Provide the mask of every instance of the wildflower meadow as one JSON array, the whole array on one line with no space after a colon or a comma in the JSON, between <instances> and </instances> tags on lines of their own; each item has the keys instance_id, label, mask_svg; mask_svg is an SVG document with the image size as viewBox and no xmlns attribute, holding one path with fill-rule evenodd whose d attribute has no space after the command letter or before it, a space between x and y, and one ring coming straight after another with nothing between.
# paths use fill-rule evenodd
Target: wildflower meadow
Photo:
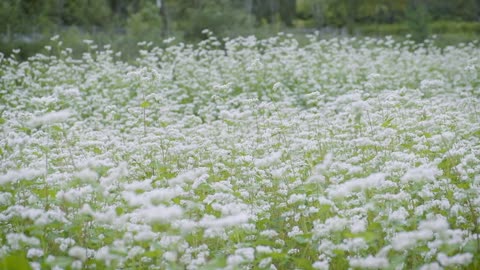
<instances>
[{"instance_id":1,"label":"wildflower meadow","mask_svg":"<svg viewBox=\"0 0 480 270\"><path fill-rule=\"evenodd\" d=\"M480 47L478 42L439 48L430 39L420 44L388 38L323 38L309 34L304 45L286 33L262 40L253 36L219 40L208 31L209 38L197 44L172 43L159 48L145 42L138 44L139 57L131 62L122 60L120 53L86 40L90 51L78 57L55 36L43 52L23 61L17 60L18 51L0 57L0 269L397 269L480 269Z\"/></svg>"}]
</instances>

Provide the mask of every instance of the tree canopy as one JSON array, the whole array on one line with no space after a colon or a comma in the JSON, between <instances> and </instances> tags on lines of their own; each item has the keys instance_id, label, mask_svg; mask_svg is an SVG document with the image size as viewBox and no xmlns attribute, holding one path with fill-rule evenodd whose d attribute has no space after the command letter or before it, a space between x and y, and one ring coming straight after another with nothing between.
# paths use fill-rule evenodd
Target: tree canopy
<instances>
[{"instance_id":1,"label":"tree canopy","mask_svg":"<svg viewBox=\"0 0 480 270\"><path fill-rule=\"evenodd\" d=\"M480 32L480 0L294 0L1 0L0 5L0 51L9 51L13 48L31 46L30 51L34 52L45 45L48 38L56 34L61 34L77 40L69 45L76 44L86 36L97 37L99 33L107 37L104 43L116 42L122 44L135 44L139 41L160 41L168 37L175 37L187 41L195 41L205 38L201 30L208 29L218 36L235 36L256 33L271 33L291 29L306 29L310 31L323 28L346 29L349 33L368 32L374 32L379 29L376 25L393 30L400 34L412 33L413 38L420 41L427 37L430 23L447 21L463 24L453 26L455 32L465 26L472 28L475 35Z\"/></svg>"},{"instance_id":2,"label":"tree canopy","mask_svg":"<svg viewBox=\"0 0 480 270\"><path fill-rule=\"evenodd\" d=\"M205 28L221 33L239 31L243 28L252 28L270 24L279 24L289 27L295 26L317 28L328 26L347 27L361 23L393 23L409 20L410 14L420 7L424 7L432 20L447 20L480 21L480 0L367 0L363 1L349 0L130 0L3 0L0 5L0 32L5 33L26 33L47 31L53 31L63 27L75 26L87 31L115 30L120 32L129 29L142 32L147 28L165 35L172 31L183 31L187 37L195 37Z\"/></svg>"}]
</instances>

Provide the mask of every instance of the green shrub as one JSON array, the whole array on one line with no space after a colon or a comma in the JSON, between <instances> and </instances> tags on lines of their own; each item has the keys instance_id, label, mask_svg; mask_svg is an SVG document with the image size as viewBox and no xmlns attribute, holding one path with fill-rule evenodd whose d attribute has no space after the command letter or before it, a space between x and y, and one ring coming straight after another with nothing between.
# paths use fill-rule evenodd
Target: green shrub
<instances>
[{"instance_id":1,"label":"green shrub","mask_svg":"<svg viewBox=\"0 0 480 270\"><path fill-rule=\"evenodd\" d=\"M454 21L434 21L436 22L432 22L430 26L431 28L432 33L472 33L480 34L480 23L476 22Z\"/></svg>"}]
</instances>

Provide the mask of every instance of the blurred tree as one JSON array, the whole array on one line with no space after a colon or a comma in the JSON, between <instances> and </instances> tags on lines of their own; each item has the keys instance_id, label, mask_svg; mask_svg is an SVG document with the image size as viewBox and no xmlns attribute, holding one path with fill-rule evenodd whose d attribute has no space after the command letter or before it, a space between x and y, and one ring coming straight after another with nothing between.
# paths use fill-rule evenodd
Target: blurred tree
<instances>
[{"instance_id":1,"label":"blurred tree","mask_svg":"<svg viewBox=\"0 0 480 270\"><path fill-rule=\"evenodd\" d=\"M196 39L203 38L201 33L203 29L208 29L212 31L217 35L228 35L242 30L242 28L247 28L251 26L251 20L249 14L246 13L242 2L233 3L229 0L202 1L196 0L195 6L181 9L181 12L177 13L176 25L179 30L183 31L186 38L189 39ZM188 18L188 20L180 19L181 18Z\"/></svg>"},{"instance_id":2,"label":"blurred tree","mask_svg":"<svg viewBox=\"0 0 480 270\"><path fill-rule=\"evenodd\" d=\"M312 23L308 24L316 28L324 27L326 22L325 15L326 14L329 0L296 0L296 18L306 21L311 21Z\"/></svg>"},{"instance_id":3,"label":"blurred tree","mask_svg":"<svg viewBox=\"0 0 480 270\"><path fill-rule=\"evenodd\" d=\"M65 7L63 15L62 13L63 22L67 25L74 25L84 27L94 31L96 27L107 27L109 23L112 16L112 12L108 3L107 0L65 0Z\"/></svg>"},{"instance_id":4,"label":"blurred tree","mask_svg":"<svg viewBox=\"0 0 480 270\"><path fill-rule=\"evenodd\" d=\"M170 32L170 26L168 10L167 5L167 1L163 0L156 0L156 4L159 9L159 12L161 16L162 20L162 35L164 38L168 36Z\"/></svg>"},{"instance_id":5,"label":"blurred tree","mask_svg":"<svg viewBox=\"0 0 480 270\"><path fill-rule=\"evenodd\" d=\"M426 3L433 20L479 20L478 14L480 5L480 0L460 0L448 1L428 0Z\"/></svg>"},{"instance_id":6,"label":"blurred tree","mask_svg":"<svg viewBox=\"0 0 480 270\"><path fill-rule=\"evenodd\" d=\"M279 7L280 17L282 21L286 26L291 27L293 26L293 21L296 15L296 0L280 0Z\"/></svg>"},{"instance_id":7,"label":"blurred tree","mask_svg":"<svg viewBox=\"0 0 480 270\"><path fill-rule=\"evenodd\" d=\"M158 10L158 7L152 2L146 2L141 9L134 13L129 16L127 20L127 35L139 41L146 41L157 40L162 34L162 18Z\"/></svg>"},{"instance_id":8,"label":"blurred tree","mask_svg":"<svg viewBox=\"0 0 480 270\"><path fill-rule=\"evenodd\" d=\"M429 33L429 15L427 7L425 0L409 0L408 6L406 10L406 16L408 27L411 33L413 40L420 42L427 38Z\"/></svg>"},{"instance_id":9,"label":"blurred tree","mask_svg":"<svg viewBox=\"0 0 480 270\"><path fill-rule=\"evenodd\" d=\"M274 0L253 0L253 13L256 19L257 26L266 23L273 23L276 10L276 4Z\"/></svg>"},{"instance_id":10,"label":"blurred tree","mask_svg":"<svg viewBox=\"0 0 480 270\"><path fill-rule=\"evenodd\" d=\"M0 32L3 33L3 40L7 42L11 42L13 33L17 32L19 27L21 19L19 17L21 8L20 1L5 0L0 2Z\"/></svg>"},{"instance_id":11,"label":"blurred tree","mask_svg":"<svg viewBox=\"0 0 480 270\"><path fill-rule=\"evenodd\" d=\"M326 8L326 4L325 1L313 1L312 8L313 16L315 24L317 27L318 28L323 27L325 24L325 18L324 13Z\"/></svg>"},{"instance_id":12,"label":"blurred tree","mask_svg":"<svg viewBox=\"0 0 480 270\"><path fill-rule=\"evenodd\" d=\"M476 10L476 16L475 20L478 21L480 21L480 0L476 0L475 4Z\"/></svg>"},{"instance_id":13,"label":"blurred tree","mask_svg":"<svg viewBox=\"0 0 480 270\"><path fill-rule=\"evenodd\" d=\"M267 23L269 24L274 23L278 23L277 18L285 25L289 27L293 27L293 22L297 15L296 11L297 5L297 0L251 0L247 2L251 7L252 14L255 16L257 25L261 25Z\"/></svg>"},{"instance_id":14,"label":"blurred tree","mask_svg":"<svg viewBox=\"0 0 480 270\"><path fill-rule=\"evenodd\" d=\"M355 0L329 0L326 7L325 14L326 23L338 27L347 27L350 33L353 28L353 25L356 20L356 16L358 15L358 2Z\"/></svg>"},{"instance_id":15,"label":"blurred tree","mask_svg":"<svg viewBox=\"0 0 480 270\"><path fill-rule=\"evenodd\" d=\"M197 40L203 38L201 31L208 28L220 36L242 34L249 34L252 28L270 24L276 26L264 28L279 30L281 26L317 28L329 26L346 28L351 34L359 24L366 25L397 24L397 29L404 28L405 23L415 40L422 40L429 35L429 21L442 21L441 29L458 29L456 21L480 22L480 0L304 0L0 0L0 49L15 46L13 42L33 43L48 39L52 34L69 32L73 38L75 32L79 35L89 35L93 32L108 33L113 39L118 33L121 39L151 39L158 40L170 35L181 36L187 40ZM478 29L473 25L466 29ZM437 24L435 29L440 29Z\"/></svg>"},{"instance_id":16,"label":"blurred tree","mask_svg":"<svg viewBox=\"0 0 480 270\"><path fill-rule=\"evenodd\" d=\"M114 14L117 16L123 17L127 17L128 16L128 12L129 2L131 2L132 1L124 0L108 0L109 6L113 14Z\"/></svg>"},{"instance_id":17,"label":"blurred tree","mask_svg":"<svg viewBox=\"0 0 480 270\"><path fill-rule=\"evenodd\" d=\"M357 19L359 2L355 0L343 0L347 2L345 4L346 12L345 10L346 18L346 26L349 33L353 33L354 25Z\"/></svg>"}]
</instances>

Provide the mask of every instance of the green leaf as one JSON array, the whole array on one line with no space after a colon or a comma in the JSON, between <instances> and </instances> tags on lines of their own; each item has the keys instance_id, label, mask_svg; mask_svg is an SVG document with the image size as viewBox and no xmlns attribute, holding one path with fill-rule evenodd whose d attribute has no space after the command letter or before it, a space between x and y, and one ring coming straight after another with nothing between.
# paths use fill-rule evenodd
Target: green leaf
<instances>
[{"instance_id":1,"label":"green leaf","mask_svg":"<svg viewBox=\"0 0 480 270\"><path fill-rule=\"evenodd\" d=\"M381 126L384 127L389 127L394 118L387 118L382 124Z\"/></svg>"},{"instance_id":2,"label":"green leaf","mask_svg":"<svg viewBox=\"0 0 480 270\"><path fill-rule=\"evenodd\" d=\"M271 255L272 259L281 261L287 259L288 257L288 255L283 253L273 252L275 253L271 253Z\"/></svg>"},{"instance_id":3,"label":"green leaf","mask_svg":"<svg viewBox=\"0 0 480 270\"><path fill-rule=\"evenodd\" d=\"M225 256L221 254L216 254L214 258L206 264L204 269L218 269L225 268L226 264L227 264L227 260Z\"/></svg>"},{"instance_id":4,"label":"green leaf","mask_svg":"<svg viewBox=\"0 0 480 270\"><path fill-rule=\"evenodd\" d=\"M118 206L115 210L117 215L120 216L124 213L124 209L123 208Z\"/></svg>"},{"instance_id":5,"label":"green leaf","mask_svg":"<svg viewBox=\"0 0 480 270\"><path fill-rule=\"evenodd\" d=\"M312 238L311 239L311 234L306 234L302 235L298 235L294 237L296 238L294 238L297 243L301 244L305 244L310 243Z\"/></svg>"},{"instance_id":6,"label":"green leaf","mask_svg":"<svg viewBox=\"0 0 480 270\"><path fill-rule=\"evenodd\" d=\"M472 133L472 135L476 137L480 137L480 129L477 130Z\"/></svg>"},{"instance_id":7,"label":"green leaf","mask_svg":"<svg viewBox=\"0 0 480 270\"><path fill-rule=\"evenodd\" d=\"M145 108L144 109L149 107L151 104L147 101L145 101L141 103L141 108Z\"/></svg>"},{"instance_id":8,"label":"green leaf","mask_svg":"<svg viewBox=\"0 0 480 270\"><path fill-rule=\"evenodd\" d=\"M102 152L100 148L96 147L94 147L93 150L94 153L97 154L101 154Z\"/></svg>"},{"instance_id":9,"label":"green leaf","mask_svg":"<svg viewBox=\"0 0 480 270\"><path fill-rule=\"evenodd\" d=\"M4 124L6 121L4 118L0 118L0 125Z\"/></svg>"},{"instance_id":10,"label":"green leaf","mask_svg":"<svg viewBox=\"0 0 480 270\"><path fill-rule=\"evenodd\" d=\"M474 254L476 254L480 251L477 248L477 244L476 240L471 240L463 247L463 251L468 252Z\"/></svg>"},{"instance_id":11,"label":"green leaf","mask_svg":"<svg viewBox=\"0 0 480 270\"><path fill-rule=\"evenodd\" d=\"M31 135L31 129L26 127L20 127L19 130L27 134L27 135Z\"/></svg>"},{"instance_id":12,"label":"green leaf","mask_svg":"<svg viewBox=\"0 0 480 270\"><path fill-rule=\"evenodd\" d=\"M424 132L425 139L426 138L431 138L432 136L432 134L428 132Z\"/></svg>"},{"instance_id":13,"label":"green leaf","mask_svg":"<svg viewBox=\"0 0 480 270\"><path fill-rule=\"evenodd\" d=\"M24 270L28 270L32 269L29 264L27 259L24 253L22 252L23 253L18 253L9 255L7 256L1 261L0 266L1 269L9 269Z\"/></svg>"},{"instance_id":14,"label":"green leaf","mask_svg":"<svg viewBox=\"0 0 480 270\"><path fill-rule=\"evenodd\" d=\"M269 246L270 245L274 245L274 242L272 240L268 239L259 239L254 242L256 246L261 245Z\"/></svg>"},{"instance_id":15,"label":"green leaf","mask_svg":"<svg viewBox=\"0 0 480 270\"><path fill-rule=\"evenodd\" d=\"M314 268L312 266L312 261L305 258L295 258L294 261L297 268L305 270L313 270Z\"/></svg>"},{"instance_id":16,"label":"green leaf","mask_svg":"<svg viewBox=\"0 0 480 270\"><path fill-rule=\"evenodd\" d=\"M370 243L378 239L379 236L378 233L377 233L370 231L365 231L367 232L355 233L347 232L343 235L347 238L353 238L360 237L364 239L367 243Z\"/></svg>"},{"instance_id":17,"label":"green leaf","mask_svg":"<svg viewBox=\"0 0 480 270\"><path fill-rule=\"evenodd\" d=\"M143 256L152 258L156 258L161 257L162 253L162 251L160 250L148 250L150 251L146 251L143 255Z\"/></svg>"},{"instance_id":18,"label":"green leaf","mask_svg":"<svg viewBox=\"0 0 480 270\"><path fill-rule=\"evenodd\" d=\"M58 125L53 125L51 128L52 130L57 132L61 132L64 130Z\"/></svg>"},{"instance_id":19,"label":"green leaf","mask_svg":"<svg viewBox=\"0 0 480 270\"><path fill-rule=\"evenodd\" d=\"M334 251L333 251L335 255L340 256L344 257L343 256L345 255L345 251L340 249L334 249Z\"/></svg>"},{"instance_id":20,"label":"green leaf","mask_svg":"<svg viewBox=\"0 0 480 270\"><path fill-rule=\"evenodd\" d=\"M71 265L73 261L73 259L69 257L56 257L52 262L50 265L54 266L53 265L65 268Z\"/></svg>"},{"instance_id":21,"label":"green leaf","mask_svg":"<svg viewBox=\"0 0 480 270\"><path fill-rule=\"evenodd\" d=\"M405 262L406 258L404 255L394 255L390 261L392 267L398 266L399 265Z\"/></svg>"}]
</instances>

